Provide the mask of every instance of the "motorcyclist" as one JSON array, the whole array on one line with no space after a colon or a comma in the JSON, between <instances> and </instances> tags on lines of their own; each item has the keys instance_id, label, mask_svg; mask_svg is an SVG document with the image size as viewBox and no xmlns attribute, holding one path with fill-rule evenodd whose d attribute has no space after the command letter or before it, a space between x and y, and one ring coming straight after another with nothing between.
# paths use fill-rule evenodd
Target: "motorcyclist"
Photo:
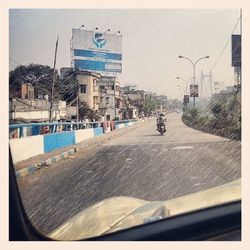
<instances>
[{"instance_id":1,"label":"motorcyclist","mask_svg":"<svg viewBox=\"0 0 250 250\"><path fill-rule=\"evenodd\" d=\"M161 113L159 117L157 119L157 128L158 132L160 129L160 125L163 123L165 127L166 118L164 118L164 114Z\"/></svg>"}]
</instances>

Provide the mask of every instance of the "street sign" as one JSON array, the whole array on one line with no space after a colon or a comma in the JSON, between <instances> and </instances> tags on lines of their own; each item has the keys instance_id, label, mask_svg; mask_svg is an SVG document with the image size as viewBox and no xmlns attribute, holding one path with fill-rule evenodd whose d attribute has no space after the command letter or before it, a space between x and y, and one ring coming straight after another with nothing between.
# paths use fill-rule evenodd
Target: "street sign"
<instances>
[{"instance_id":1,"label":"street sign","mask_svg":"<svg viewBox=\"0 0 250 250\"><path fill-rule=\"evenodd\" d=\"M189 95L184 95L184 99L183 100L184 104L189 103Z\"/></svg>"},{"instance_id":2,"label":"street sign","mask_svg":"<svg viewBox=\"0 0 250 250\"><path fill-rule=\"evenodd\" d=\"M190 97L198 97L198 85L192 85L194 84L190 85Z\"/></svg>"}]
</instances>

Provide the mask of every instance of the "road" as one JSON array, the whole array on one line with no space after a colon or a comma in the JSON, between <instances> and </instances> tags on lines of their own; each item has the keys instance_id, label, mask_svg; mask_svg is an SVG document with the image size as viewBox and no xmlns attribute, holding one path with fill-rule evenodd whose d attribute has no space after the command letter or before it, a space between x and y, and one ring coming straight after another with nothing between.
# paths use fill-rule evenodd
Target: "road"
<instances>
[{"instance_id":1,"label":"road","mask_svg":"<svg viewBox=\"0 0 250 250\"><path fill-rule=\"evenodd\" d=\"M31 220L41 232L48 233L83 209L106 198L117 196L130 196L150 201L159 200L166 200L206 189L229 182L241 176L241 143L201 132L190 128L183 124L181 120L181 114L174 113L167 116L167 133L162 137L156 130L155 120L149 121L125 134L111 140L85 154L79 154L74 158L55 163L51 167L43 169L31 176L24 177L19 183L24 205Z\"/></svg>"}]
</instances>

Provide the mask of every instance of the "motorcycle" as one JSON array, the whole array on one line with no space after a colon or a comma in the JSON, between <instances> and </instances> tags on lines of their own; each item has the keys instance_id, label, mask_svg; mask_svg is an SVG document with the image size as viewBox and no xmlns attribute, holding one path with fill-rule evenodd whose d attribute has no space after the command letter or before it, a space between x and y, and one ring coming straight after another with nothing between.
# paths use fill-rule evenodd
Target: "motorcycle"
<instances>
[{"instance_id":1,"label":"motorcycle","mask_svg":"<svg viewBox=\"0 0 250 250\"><path fill-rule=\"evenodd\" d=\"M158 131L162 136L166 131L166 127L164 122L161 122L158 126Z\"/></svg>"}]
</instances>

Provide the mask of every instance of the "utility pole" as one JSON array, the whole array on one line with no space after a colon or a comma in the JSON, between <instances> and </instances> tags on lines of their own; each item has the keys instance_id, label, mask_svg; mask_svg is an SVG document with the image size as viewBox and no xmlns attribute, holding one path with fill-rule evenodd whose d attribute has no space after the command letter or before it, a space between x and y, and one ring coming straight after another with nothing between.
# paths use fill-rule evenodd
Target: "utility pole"
<instances>
[{"instance_id":1,"label":"utility pole","mask_svg":"<svg viewBox=\"0 0 250 250\"><path fill-rule=\"evenodd\" d=\"M56 45L55 50L54 62L53 73L52 87L51 98L50 110L49 115L49 120L51 123L52 119L52 110L54 102L54 89L55 81L56 73L55 75L56 71L55 68L56 64L57 50L59 37L57 37Z\"/></svg>"},{"instance_id":2,"label":"utility pole","mask_svg":"<svg viewBox=\"0 0 250 250\"><path fill-rule=\"evenodd\" d=\"M240 9L240 35L242 35L242 9Z\"/></svg>"},{"instance_id":3,"label":"utility pole","mask_svg":"<svg viewBox=\"0 0 250 250\"><path fill-rule=\"evenodd\" d=\"M240 10L240 32L241 42L242 40L242 7ZM242 77L242 73L241 66L240 67L240 72L239 83L241 84ZM242 42L241 43L242 45ZM242 46L241 47L242 49Z\"/></svg>"},{"instance_id":4,"label":"utility pole","mask_svg":"<svg viewBox=\"0 0 250 250\"><path fill-rule=\"evenodd\" d=\"M113 76L114 82L114 118L116 121L116 90L115 79Z\"/></svg>"},{"instance_id":5,"label":"utility pole","mask_svg":"<svg viewBox=\"0 0 250 250\"><path fill-rule=\"evenodd\" d=\"M76 80L77 86L77 94L76 99L77 97L76 102L76 110L77 122L79 122L79 84L78 80Z\"/></svg>"}]
</instances>

